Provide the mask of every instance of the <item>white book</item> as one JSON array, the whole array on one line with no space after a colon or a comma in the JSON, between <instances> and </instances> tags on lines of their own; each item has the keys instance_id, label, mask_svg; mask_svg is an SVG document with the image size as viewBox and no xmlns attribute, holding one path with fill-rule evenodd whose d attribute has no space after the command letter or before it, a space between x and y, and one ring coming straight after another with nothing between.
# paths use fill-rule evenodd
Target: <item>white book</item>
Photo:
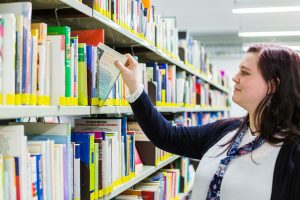
<instances>
[{"instance_id":1,"label":"white book","mask_svg":"<svg viewBox=\"0 0 300 200\"><path fill-rule=\"evenodd\" d=\"M46 97L50 98L51 92L51 68L52 58L52 54L51 47L52 49L51 43L52 42L48 41L46 43L46 61L45 78L45 93ZM50 103L49 101L48 103Z\"/></svg>"},{"instance_id":2,"label":"white book","mask_svg":"<svg viewBox=\"0 0 300 200\"><path fill-rule=\"evenodd\" d=\"M31 184L37 191L37 173L36 158L35 156L31 156L30 159L30 172L31 180ZM33 200L37 200L38 198L37 193L33 194L33 195L31 199Z\"/></svg>"},{"instance_id":3,"label":"white book","mask_svg":"<svg viewBox=\"0 0 300 200\"><path fill-rule=\"evenodd\" d=\"M41 97L44 96L46 96L46 82L47 80L46 75L47 57L47 43L45 42L43 43L39 43L38 46L38 57L39 61L38 68L38 93L37 95Z\"/></svg>"},{"instance_id":4,"label":"white book","mask_svg":"<svg viewBox=\"0 0 300 200\"><path fill-rule=\"evenodd\" d=\"M127 57L121 54L100 42L97 48L97 72L99 77L97 77L99 91L98 91L100 103L98 105L103 106L105 101L107 98L120 73L119 69L114 64L116 60L120 61L124 66L127 60Z\"/></svg>"},{"instance_id":5,"label":"white book","mask_svg":"<svg viewBox=\"0 0 300 200\"><path fill-rule=\"evenodd\" d=\"M108 176L110 172L109 173L108 162L108 142L107 140L103 140L103 151L102 149L103 154L102 161L103 171L102 175L103 179L103 188L107 188L109 185Z\"/></svg>"},{"instance_id":6,"label":"white book","mask_svg":"<svg viewBox=\"0 0 300 200\"><path fill-rule=\"evenodd\" d=\"M117 135L117 133L115 132L110 132L106 133L106 139L111 139L112 143L111 141L111 172L112 178L111 176L112 183L113 183L122 177L119 176L119 171L121 171L121 165L122 167L123 163L118 163L119 158L120 156L118 151L119 151L120 146L118 142Z\"/></svg>"},{"instance_id":7,"label":"white book","mask_svg":"<svg viewBox=\"0 0 300 200\"><path fill-rule=\"evenodd\" d=\"M31 41L31 52L30 69L30 73L31 71L30 78L30 94L36 96L37 94L37 82L38 64L38 37L36 36L32 36ZM35 103L37 102L33 102L31 103Z\"/></svg>"},{"instance_id":8,"label":"white book","mask_svg":"<svg viewBox=\"0 0 300 200\"><path fill-rule=\"evenodd\" d=\"M47 38L51 43L51 60L50 75L51 73L50 82L50 87L51 105L59 105L64 104L63 100L65 96L65 44L64 46L65 42L64 43L65 37L62 35L48 35Z\"/></svg>"},{"instance_id":9,"label":"white book","mask_svg":"<svg viewBox=\"0 0 300 200\"><path fill-rule=\"evenodd\" d=\"M23 38L21 46L23 54L21 62L22 73L23 78L22 81L21 90L22 88L22 93L26 93L29 94L28 88L29 89L28 79L30 75L29 72L30 72L29 67L30 69L30 48L31 44L30 42L31 38L30 36L31 24L32 4L29 2L15 2L13 3L5 3L1 4L0 9L0 13L13 13L20 16L23 16L24 20L22 31L23 33Z\"/></svg>"},{"instance_id":10,"label":"white book","mask_svg":"<svg viewBox=\"0 0 300 200\"><path fill-rule=\"evenodd\" d=\"M13 105L14 103L14 99L13 97L15 93L15 71L16 51L16 47L15 49L16 41L16 18L14 14L3 14L2 16L4 20L4 24L3 51L3 61L2 65L3 69L2 73L3 73L2 81L1 85L3 86L3 104L6 105Z\"/></svg>"},{"instance_id":11,"label":"white book","mask_svg":"<svg viewBox=\"0 0 300 200\"><path fill-rule=\"evenodd\" d=\"M4 163L3 156L4 155L0 154L0 200L4 200Z\"/></svg>"},{"instance_id":12,"label":"white book","mask_svg":"<svg viewBox=\"0 0 300 200\"><path fill-rule=\"evenodd\" d=\"M23 67L22 69L23 61L23 31L24 17L21 15L16 15L16 59L15 78L15 93L17 94L21 94L22 92L22 77ZM16 101L17 104L21 104L20 100L19 98L18 102Z\"/></svg>"},{"instance_id":13,"label":"white book","mask_svg":"<svg viewBox=\"0 0 300 200\"><path fill-rule=\"evenodd\" d=\"M16 192L17 188L16 187L16 181L15 183L16 177L16 173L15 158L11 156L4 156L4 162L5 180L5 192L4 190L5 196L5 200L7 199L12 200L17 199Z\"/></svg>"},{"instance_id":14,"label":"white book","mask_svg":"<svg viewBox=\"0 0 300 200\"><path fill-rule=\"evenodd\" d=\"M26 137L24 135L24 127L22 126L0 126L0 134L1 142L5 143L7 145L1 145L0 148L0 153L4 155L16 157L20 158L19 159L20 175L20 189L21 197L22 200L24 199L24 197L28 196L27 183L27 175L26 171L27 163Z\"/></svg>"},{"instance_id":15,"label":"white book","mask_svg":"<svg viewBox=\"0 0 300 200\"><path fill-rule=\"evenodd\" d=\"M49 185L50 183L50 177L46 177L46 171L51 169L46 169L51 167L51 166L46 164L46 160L50 159L49 156L51 156L47 153L46 148L47 142L45 141L28 141L27 144L28 149L29 153L34 154L41 154L41 163L42 179L43 197L43 199L47 199L47 195L46 197L47 191L47 181Z\"/></svg>"},{"instance_id":16,"label":"white book","mask_svg":"<svg viewBox=\"0 0 300 200\"><path fill-rule=\"evenodd\" d=\"M75 151L74 168L74 200L79 200L80 198L81 191L80 186L80 146L79 144L75 144Z\"/></svg>"},{"instance_id":17,"label":"white book","mask_svg":"<svg viewBox=\"0 0 300 200\"><path fill-rule=\"evenodd\" d=\"M55 179L55 184L56 196L55 196L57 200L62 199L64 199L63 186L63 145L61 144L54 144L54 159L55 165L54 163Z\"/></svg>"},{"instance_id":18,"label":"white book","mask_svg":"<svg viewBox=\"0 0 300 200\"><path fill-rule=\"evenodd\" d=\"M71 142L70 152L71 158L71 169L70 169L72 174L70 180L70 186L71 184L70 190L71 194L71 198L74 199L74 168L75 152L75 143L73 142Z\"/></svg>"},{"instance_id":19,"label":"white book","mask_svg":"<svg viewBox=\"0 0 300 200\"><path fill-rule=\"evenodd\" d=\"M71 97L74 97L74 80L75 64L74 60L75 58L75 44L73 43L69 44L71 45L70 52L71 57L70 60L70 65L71 81Z\"/></svg>"}]
</instances>

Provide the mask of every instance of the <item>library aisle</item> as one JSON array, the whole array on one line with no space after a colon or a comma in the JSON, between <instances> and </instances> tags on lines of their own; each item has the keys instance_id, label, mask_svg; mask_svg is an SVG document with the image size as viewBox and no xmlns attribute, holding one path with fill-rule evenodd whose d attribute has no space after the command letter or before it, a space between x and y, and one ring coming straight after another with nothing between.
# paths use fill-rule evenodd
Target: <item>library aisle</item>
<instances>
[{"instance_id":1,"label":"library aisle","mask_svg":"<svg viewBox=\"0 0 300 200\"><path fill-rule=\"evenodd\" d=\"M224 20L245 23L250 23L252 19L245 15L238 21L239 15L231 6L239 8L240 4L227 1L221 3L219 16L213 16L203 11L215 9L210 1L189 1L184 6L182 1L132 0L23 0L1 0L0 5L0 138L0 200L47 200L110 200L140 199L149 200L187 200L192 198L194 180L199 160L175 154L183 148L178 144L171 153L167 148L158 148L156 139L151 137L151 133L167 127L166 138L173 128L180 133L194 128L181 128L206 125L229 117L244 116L246 112L238 108L231 98L234 87L232 77L237 70L243 54L244 40L249 46L253 39L242 39L235 34L239 31L229 27L240 27L242 24L215 24L211 19L223 21L221 14L227 13ZM127 53L131 54L137 63L135 77L140 88L131 94L125 82L126 78L115 65L116 60L128 66ZM153 126L149 135L149 127L141 121L151 121L156 119L144 119L134 106L134 101L144 108L144 117L163 116L168 122L162 120ZM141 94L149 96L149 101L140 99ZM268 39L258 38L262 42Z\"/></svg>"}]
</instances>

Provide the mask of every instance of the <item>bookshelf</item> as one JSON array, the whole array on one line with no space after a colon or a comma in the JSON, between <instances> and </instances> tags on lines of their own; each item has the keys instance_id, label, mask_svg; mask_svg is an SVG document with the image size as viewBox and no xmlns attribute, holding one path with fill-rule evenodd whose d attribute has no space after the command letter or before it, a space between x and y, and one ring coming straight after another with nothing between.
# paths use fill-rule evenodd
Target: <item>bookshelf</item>
<instances>
[{"instance_id":1,"label":"bookshelf","mask_svg":"<svg viewBox=\"0 0 300 200\"><path fill-rule=\"evenodd\" d=\"M76 0L51 0L46 2L39 0L32 0L33 8L33 19L36 17L50 24L57 24L55 13L52 9L58 9L57 15L59 23L77 29L91 29L100 28L107 29L109 34L107 34L105 43L121 49L127 52L131 52L130 48L123 48L126 47L133 47L135 55L139 56L141 60L150 60L164 63L173 64L208 83L214 87L228 94L229 93L228 89L223 87L223 86L213 82L207 77L194 69L184 64L184 62L177 59L175 59L148 42L139 37L135 34L119 25L111 20L103 16L86 5ZM70 8L73 10L59 14L59 10L68 9ZM8 1L11 2L17 2L15 1Z\"/></svg>"},{"instance_id":2,"label":"bookshelf","mask_svg":"<svg viewBox=\"0 0 300 200\"><path fill-rule=\"evenodd\" d=\"M113 198L127 189L146 178L160 169L167 165L171 163L180 157L175 155L164 161L160 163L156 166L143 166L143 168L142 172L136 175L134 179L132 179L126 183L114 189L112 193L108 196L105 197L104 200L108 200Z\"/></svg>"},{"instance_id":3,"label":"bookshelf","mask_svg":"<svg viewBox=\"0 0 300 200\"><path fill-rule=\"evenodd\" d=\"M140 58L141 62L146 61L154 61L160 63L166 63L176 65L179 70L185 71L203 80L211 85L215 89L219 90L228 95L228 89L219 84L212 81L206 76L177 58L163 51L151 43L145 40L130 30L126 29L95 11L91 8L77 0L50 0L46 1L40 0L31 0L33 7L33 22L44 22L53 25L65 25L75 29L89 29L102 28L107 31L106 44L114 47L121 52L127 52L135 54ZM0 106L0 120L9 119L33 117L62 116L90 116L100 114L132 114L131 106L106 106L102 107L92 106ZM111 193L102 199L111 199L118 195L152 174L156 172L165 166L179 158L181 156L173 156L168 159L160 163L156 166L144 166L142 172L138 174L127 182L113 189ZM159 112L164 113L199 112L228 112L228 108L216 107L172 107L162 106L157 108ZM19 0L13 1L0 1L3 2L18 2Z\"/></svg>"}]
</instances>

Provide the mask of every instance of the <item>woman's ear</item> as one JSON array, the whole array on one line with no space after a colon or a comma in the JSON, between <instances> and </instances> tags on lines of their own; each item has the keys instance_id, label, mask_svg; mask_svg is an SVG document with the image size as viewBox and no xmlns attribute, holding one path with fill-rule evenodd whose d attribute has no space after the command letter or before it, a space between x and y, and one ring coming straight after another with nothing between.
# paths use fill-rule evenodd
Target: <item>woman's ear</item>
<instances>
[{"instance_id":1,"label":"woman's ear","mask_svg":"<svg viewBox=\"0 0 300 200\"><path fill-rule=\"evenodd\" d=\"M275 78L277 79L272 79L269 83L269 87L268 85L269 89L269 93L271 94L274 94L275 93L277 88L279 87L280 83L280 82L279 78Z\"/></svg>"}]
</instances>

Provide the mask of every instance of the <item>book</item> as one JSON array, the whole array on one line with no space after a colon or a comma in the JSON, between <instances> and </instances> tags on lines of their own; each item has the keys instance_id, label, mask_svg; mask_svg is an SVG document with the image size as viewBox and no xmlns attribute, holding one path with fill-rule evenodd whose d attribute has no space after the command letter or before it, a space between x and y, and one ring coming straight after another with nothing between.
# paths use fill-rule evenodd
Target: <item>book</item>
<instances>
[{"instance_id":1,"label":"book","mask_svg":"<svg viewBox=\"0 0 300 200\"><path fill-rule=\"evenodd\" d=\"M51 55L50 74L51 72L50 82L51 86L50 87L51 105L65 105L65 47L64 43L65 37L62 35L53 35L49 36L48 34L47 38L51 43L51 47L50 49Z\"/></svg>"},{"instance_id":2,"label":"book","mask_svg":"<svg viewBox=\"0 0 300 200\"><path fill-rule=\"evenodd\" d=\"M4 163L3 156L4 155L0 154L0 199L3 200L4 200L4 194L5 196L4 191L4 176L5 178L4 173Z\"/></svg>"},{"instance_id":3,"label":"book","mask_svg":"<svg viewBox=\"0 0 300 200\"><path fill-rule=\"evenodd\" d=\"M88 97L87 78L87 65L86 44L84 43L79 43L78 46L78 104L80 105L87 106L88 104Z\"/></svg>"},{"instance_id":4,"label":"book","mask_svg":"<svg viewBox=\"0 0 300 200\"><path fill-rule=\"evenodd\" d=\"M37 104L40 105L45 105L46 103L46 66L47 59L52 59L48 57L47 56L47 24L43 23L34 23L31 25L31 29L37 29L38 31L38 64L37 83ZM47 97L47 98L51 98L49 97L51 96Z\"/></svg>"},{"instance_id":5,"label":"book","mask_svg":"<svg viewBox=\"0 0 300 200\"><path fill-rule=\"evenodd\" d=\"M127 60L127 57L121 54L107 46L102 43L98 43L100 44L97 47L97 72L99 77L97 77L98 83L99 106L103 106L105 102L120 73L119 69L114 64L116 60L120 61L124 66Z\"/></svg>"},{"instance_id":6,"label":"book","mask_svg":"<svg viewBox=\"0 0 300 200\"><path fill-rule=\"evenodd\" d=\"M27 169L26 167L29 161L27 156L28 154L26 146L27 139L25 135L24 134L24 128L25 127L16 125L17 126L0 126L0 134L1 142L7 145L1 145L0 148L0 153L6 156L18 157L17 163L16 161L18 172L19 170L18 176L17 183L19 183L19 191L17 191L17 197L21 199L22 200L27 198L30 194L29 195L29 190L27 190L28 182L29 180L26 173L27 173Z\"/></svg>"},{"instance_id":7,"label":"book","mask_svg":"<svg viewBox=\"0 0 300 200\"><path fill-rule=\"evenodd\" d=\"M79 30L71 31L71 37L78 36L79 42L81 43L85 43L88 45L94 46L98 46L99 43L105 43L105 30L103 29L94 29L90 30Z\"/></svg>"},{"instance_id":8,"label":"book","mask_svg":"<svg viewBox=\"0 0 300 200\"><path fill-rule=\"evenodd\" d=\"M81 191L80 186L80 144L75 144L75 150L74 167L74 200L80 200Z\"/></svg>"},{"instance_id":9,"label":"book","mask_svg":"<svg viewBox=\"0 0 300 200\"><path fill-rule=\"evenodd\" d=\"M46 197L46 193L50 193L50 189L48 192L47 188L47 184L50 184L50 181L46 181L46 180L50 180L50 177L46 175L47 170L51 170L47 168L49 168L51 167L49 163L47 162L46 161L50 159L46 149L47 143L46 141L28 141L27 143L27 147L30 154L35 155L41 155L40 158L41 165L42 167L41 174L41 178L40 178L42 185L40 186L41 190L37 191L39 192L38 194L42 193L42 198L44 199L48 198Z\"/></svg>"},{"instance_id":10,"label":"book","mask_svg":"<svg viewBox=\"0 0 300 200\"><path fill-rule=\"evenodd\" d=\"M71 169L71 156L69 150L71 146L71 124L65 123L55 124L57 123L24 123L10 122L10 124L17 125L21 125L25 128L25 132L29 140L36 141L45 141L52 140L56 143L54 145L58 154L63 158L62 164L60 168L62 175L65 175L65 178L62 177L62 182L63 180L61 191L62 189L62 195L67 197L71 197L71 191L69 183L70 183L72 173L70 169ZM58 146L57 144L61 144L63 146Z\"/></svg>"},{"instance_id":11,"label":"book","mask_svg":"<svg viewBox=\"0 0 300 200\"><path fill-rule=\"evenodd\" d=\"M95 164L94 155L95 151L94 147L94 135L92 134L84 134L77 132L73 132L71 136L71 141L81 145L80 146L80 169L81 191L81 199L94 199L95 189Z\"/></svg>"},{"instance_id":12,"label":"book","mask_svg":"<svg viewBox=\"0 0 300 200\"><path fill-rule=\"evenodd\" d=\"M21 23L17 22L18 30L22 31L21 35L21 40L18 46L22 51L17 48L18 58L22 60L17 61L20 66L18 64L18 70L20 73L18 79L20 86L17 88L22 90L21 91L17 90L17 93L20 94L22 93L22 103L25 104L29 104L29 90L30 86L29 82L30 72L30 56L31 50L30 52L31 41L30 43L31 37L30 31L31 29L31 24L32 4L29 2L18 2L14 3L7 3L1 4L0 9L0 13L14 13L18 19L23 18ZM17 100L20 104L21 100ZM21 98L20 96L17 98Z\"/></svg>"},{"instance_id":13,"label":"book","mask_svg":"<svg viewBox=\"0 0 300 200\"><path fill-rule=\"evenodd\" d=\"M66 105L71 105L71 70L70 57L71 59L70 53L71 55L70 48L71 48L70 43L71 32L70 27L65 26L57 27L53 27L49 26L47 30L48 35L64 35L65 37L65 69L65 89Z\"/></svg>"},{"instance_id":14,"label":"book","mask_svg":"<svg viewBox=\"0 0 300 200\"><path fill-rule=\"evenodd\" d=\"M15 103L15 79L16 47L15 49L16 41L16 18L14 14L4 14L3 13L2 18L4 20L3 41L3 51L2 72L3 76L2 79L2 92L3 96L2 96L4 105L14 105Z\"/></svg>"}]
</instances>

